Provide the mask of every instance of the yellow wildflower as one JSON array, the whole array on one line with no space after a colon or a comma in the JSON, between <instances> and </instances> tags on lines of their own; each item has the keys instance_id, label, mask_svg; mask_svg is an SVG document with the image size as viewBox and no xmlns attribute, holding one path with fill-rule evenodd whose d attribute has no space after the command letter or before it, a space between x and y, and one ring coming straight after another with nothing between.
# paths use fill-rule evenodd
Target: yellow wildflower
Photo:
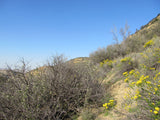
<instances>
[{"instance_id":1,"label":"yellow wildflower","mask_svg":"<svg viewBox=\"0 0 160 120\"><path fill-rule=\"evenodd\" d=\"M107 105L107 103L103 104L103 107L106 107Z\"/></svg>"},{"instance_id":2,"label":"yellow wildflower","mask_svg":"<svg viewBox=\"0 0 160 120\"><path fill-rule=\"evenodd\" d=\"M155 68L150 68L150 70L155 70Z\"/></svg>"},{"instance_id":3,"label":"yellow wildflower","mask_svg":"<svg viewBox=\"0 0 160 120\"><path fill-rule=\"evenodd\" d=\"M151 84L151 82L150 81L146 81L147 84Z\"/></svg>"},{"instance_id":4,"label":"yellow wildflower","mask_svg":"<svg viewBox=\"0 0 160 120\"><path fill-rule=\"evenodd\" d=\"M160 108L159 107L155 107L155 110L158 111L160 110Z\"/></svg>"},{"instance_id":5,"label":"yellow wildflower","mask_svg":"<svg viewBox=\"0 0 160 120\"><path fill-rule=\"evenodd\" d=\"M158 111L154 111L154 114L158 114Z\"/></svg>"},{"instance_id":6,"label":"yellow wildflower","mask_svg":"<svg viewBox=\"0 0 160 120\"><path fill-rule=\"evenodd\" d=\"M149 77L150 76L145 76L144 79L148 79Z\"/></svg>"},{"instance_id":7,"label":"yellow wildflower","mask_svg":"<svg viewBox=\"0 0 160 120\"><path fill-rule=\"evenodd\" d=\"M136 95L135 94L134 99L137 99L139 97Z\"/></svg>"},{"instance_id":8,"label":"yellow wildflower","mask_svg":"<svg viewBox=\"0 0 160 120\"><path fill-rule=\"evenodd\" d=\"M158 91L158 88L154 88L155 92Z\"/></svg>"},{"instance_id":9,"label":"yellow wildflower","mask_svg":"<svg viewBox=\"0 0 160 120\"><path fill-rule=\"evenodd\" d=\"M138 97L141 97L141 95L138 95Z\"/></svg>"},{"instance_id":10,"label":"yellow wildflower","mask_svg":"<svg viewBox=\"0 0 160 120\"><path fill-rule=\"evenodd\" d=\"M132 70L128 73L131 75L136 71L134 70Z\"/></svg>"},{"instance_id":11,"label":"yellow wildflower","mask_svg":"<svg viewBox=\"0 0 160 120\"><path fill-rule=\"evenodd\" d=\"M130 81L129 80L129 78L127 78L123 81L126 82Z\"/></svg>"},{"instance_id":12,"label":"yellow wildflower","mask_svg":"<svg viewBox=\"0 0 160 120\"><path fill-rule=\"evenodd\" d=\"M138 80L136 83L136 85L140 85L142 82L142 80Z\"/></svg>"},{"instance_id":13,"label":"yellow wildflower","mask_svg":"<svg viewBox=\"0 0 160 120\"><path fill-rule=\"evenodd\" d=\"M113 102L115 100L109 100L109 102Z\"/></svg>"},{"instance_id":14,"label":"yellow wildflower","mask_svg":"<svg viewBox=\"0 0 160 120\"><path fill-rule=\"evenodd\" d=\"M133 82L131 84L133 85L137 82Z\"/></svg>"},{"instance_id":15,"label":"yellow wildflower","mask_svg":"<svg viewBox=\"0 0 160 120\"><path fill-rule=\"evenodd\" d=\"M145 48L154 44L153 40L149 40L149 41L145 43L144 48Z\"/></svg>"},{"instance_id":16,"label":"yellow wildflower","mask_svg":"<svg viewBox=\"0 0 160 120\"><path fill-rule=\"evenodd\" d=\"M131 57L126 57L120 60L122 62L131 61Z\"/></svg>"},{"instance_id":17,"label":"yellow wildflower","mask_svg":"<svg viewBox=\"0 0 160 120\"><path fill-rule=\"evenodd\" d=\"M128 72L124 72L123 75L127 77L128 76Z\"/></svg>"}]
</instances>

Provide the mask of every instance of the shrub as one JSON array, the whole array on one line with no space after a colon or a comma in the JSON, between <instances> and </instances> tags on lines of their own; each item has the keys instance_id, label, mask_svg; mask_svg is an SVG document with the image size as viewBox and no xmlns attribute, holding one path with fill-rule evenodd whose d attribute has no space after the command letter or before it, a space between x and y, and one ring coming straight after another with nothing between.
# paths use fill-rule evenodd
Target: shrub
<instances>
[{"instance_id":1,"label":"shrub","mask_svg":"<svg viewBox=\"0 0 160 120\"><path fill-rule=\"evenodd\" d=\"M81 112L82 120L95 120L97 116L98 113L96 113L92 110L90 109L87 109L83 110L82 114Z\"/></svg>"},{"instance_id":2,"label":"shrub","mask_svg":"<svg viewBox=\"0 0 160 120\"><path fill-rule=\"evenodd\" d=\"M104 71L106 73L110 71L111 71L111 70L114 66L115 61L109 60L107 59L102 62L100 62L100 68L98 68L103 70L101 71Z\"/></svg>"},{"instance_id":3,"label":"shrub","mask_svg":"<svg viewBox=\"0 0 160 120\"><path fill-rule=\"evenodd\" d=\"M94 52L93 51L90 55L91 60L95 63L99 63L105 60L106 58L107 60L107 52L106 48L100 48Z\"/></svg>"},{"instance_id":4,"label":"shrub","mask_svg":"<svg viewBox=\"0 0 160 120\"><path fill-rule=\"evenodd\" d=\"M91 60L95 63L99 63L102 62L107 59L112 60L115 58L117 58L117 57L126 55L126 52L124 48L119 44L113 44L115 45L110 45L105 48L100 48L96 51L90 54L90 56Z\"/></svg>"},{"instance_id":5,"label":"shrub","mask_svg":"<svg viewBox=\"0 0 160 120\"><path fill-rule=\"evenodd\" d=\"M71 116L77 113L81 107L86 106L89 104L96 106L101 105L101 98L103 98L104 89L98 80L98 75L91 65L84 65L87 67L83 68L66 62L63 56L57 56L53 58L52 62L49 62L47 66L36 70L31 71L27 71L25 61L20 68L22 69L8 69L8 77L4 85L0 85L1 94L0 92L0 119L6 119L19 120L23 119L42 120L50 120L48 119L56 120L71 119Z\"/></svg>"},{"instance_id":6,"label":"shrub","mask_svg":"<svg viewBox=\"0 0 160 120\"><path fill-rule=\"evenodd\" d=\"M130 98L131 99L137 101L137 103L141 110L140 113L141 111L140 115L139 113L136 114L140 117L144 119L152 118L153 119L160 119L159 108L160 106L159 99L160 101L159 97L160 93L159 92L159 85L158 80L160 77L160 73L156 72L158 73L154 76L145 75L141 72L137 71L135 71L131 74L129 73L126 79L128 78L129 80L124 82L128 82L131 88L131 89L135 90L135 94L129 96ZM140 74L137 74L138 73Z\"/></svg>"},{"instance_id":7,"label":"shrub","mask_svg":"<svg viewBox=\"0 0 160 120\"><path fill-rule=\"evenodd\" d=\"M129 37L124 41L122 42L122 46L123 45L125 49L127 54L134 52L138 52L143 50L143 47L142 47L146 41L146 39L144 35L134 35Z\"/></svg>"},{"instance_id":8,"label":"shrub","mask_svg":"<svg viewBox=\"0 0 160 120\"><path fill-rule=\"evenodd\" d=\"M132 101L136 101L137 103L137 105L140 110L141 111L136 112L135 116L137 116L137 118L146 119L160 119L160 110L159 112L160 104L160 97L159 99L160 93L160 80L159 82L160 76L160 71L159 73L160 67L160 61L159 63L160 57L160 49L155 47L155 45L152 47L150 47L146 49L147 50L143 52L145 53L141 53L142 57L141 59L142 59L140 66L138 70L133 70L126 72L123 73L124 77L125 75L125 79L124 81L128 83L130 87L134 92L134 94L131 94L127 97Z\"/></svg>"},{"instance_id":9,"label":"shrub","mask_svg":"<svg viewBox=\"0 0 160 120\"><path fill-rule=\"evenodd\" d=\"M119 64L118 65L119 69L121 73L128 71L129 71L138 67L138 61L135 59L130 58L132 57L126 57L121 59Z\"/></svg>"},{"instance_id":10,"label":"shrub","mask_svg":"<svg viewBox=\"0 0 160 120\"><path fill-rule=\"evenodd\" d=\"M142 65L147 69L145 70L151 70L149 69L153 68L158 70L160 66L159 62L160 60L160 48L151 48L153 49L150 48L148 49L142 53L141 54L142 57L141 64Z\"/></svg>"}]
</instances>

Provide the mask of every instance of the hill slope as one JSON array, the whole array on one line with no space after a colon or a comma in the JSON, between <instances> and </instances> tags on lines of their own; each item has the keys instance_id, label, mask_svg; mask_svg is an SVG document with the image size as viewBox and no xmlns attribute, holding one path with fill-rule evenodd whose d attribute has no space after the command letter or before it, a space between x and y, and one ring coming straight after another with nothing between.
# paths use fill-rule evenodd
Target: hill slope
<instances>
[{"instance_id":1,"label":"hill slope","mask_svg":"<svg viewBox=\"0 0 160 120\"><path fill-rule=\"evenodd\" d=\"M94 53L95 55L90 58L95 62L93 58L101 57L100 64L98 69L102 71L106 74L106 78L104 79L103 83L106 87L107 93L108 95L105 102L108 102L109 99L113 99L116 101L116 105L112 108L104 109L103 113L96 117L96 120L128 120L132 119L137 120L144 120L160 119L160 113L155 113L156 109L159 110L160 106L159 99L160 101L160 95L158 91L160 86L158 82L160 74L160 13L156 18L152 19L148 24L141 27L136 33L131 35L119 45L119 51L122 52L122 47L127 51L124 55L118 53L116 57L110 57L106 58L106 56L113 55L108 53L114 49L114 52L118 52L115 49L116 45L111 46L109 50L108 47L104 50L98 51L98 50ZM83 114L78 120L83 120ZM89 111L94 114L93 110ZM107 59L112 58L111 61ZM149 105L153 103L155 105ZM153 113L149 111L155 111ZM99 110L102 108L98 108Z\"/></svg>"}]
</instances>

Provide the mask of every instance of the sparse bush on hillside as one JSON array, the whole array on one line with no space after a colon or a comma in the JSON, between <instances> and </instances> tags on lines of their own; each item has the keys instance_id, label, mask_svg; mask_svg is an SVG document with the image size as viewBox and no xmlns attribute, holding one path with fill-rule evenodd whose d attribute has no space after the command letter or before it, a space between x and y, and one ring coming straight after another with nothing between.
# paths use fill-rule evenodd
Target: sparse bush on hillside
<instances>
[{"instance_id":1,"label":"sparse bush on hillside","mask_svg":"<svg viewBox=\"0 0 160 120\"><path fill-rule=\"evenodd\" d=\"M153 39L147 42L146 42L144 46L146 50L142 53L140 53L142 57L141 64L144 64L148 70L151 68L152 68L158 69L159 65L158 67L159 64L158 62L160 59L160 48L159 50L160 44L160 39L158 38L153 38ZM154 46L153 44L154 42Z\"/></svg>"},{"instance_id":2,"label":"sparse bush on hillside","mask_svg":"<svg viewBox=\"0 0 160 120\"><path fill-rule=\"evenodd\" d=\"M110 45L105 48L100 48L96 51L90 54L90 56L91 60L95 63L99 63L102 62L107 59L112 60L115 58L117 58L117 57L126 55L126 52L124 48L121 48L123 47L119 44L113 44L115 45Z\"/></svg>"},{"instance_id":3,"label":"sparse bush on hillside","mask_svg":"<svg viewBox=\"0 0 160 120\"><path fill-rule=\"evenodd\" d=\"M107 55L108 57L106 48L100 48L96 51L91 53L90 55L90 59L95 63L99 63L106 59L107 59Z\"/></svg>"},{"instance_id":4,"label":"sparse bush on hillside","mask_svg":"<svg viewBox=\"0 0 160 120\"><path fill-rule=\"evenodd\" d=\"M36 120L55 120L72 119L71 116L77 113L80 109L82 107L89 105L97 106L102 104L101 99L103 98L104 90L101 84L98 80L98 75L90 65L88 65L84 68L80 68L79 66L75 66L64 61L63 56L56 56L46 67L31 72L26 70L26 65L24 61L20 69L12 70L14 69L9 69L8 73L8 78L3 86L0 84L0 119L15 120L27 119Z\"/></svg>"},{"instance_id":5,"label":"sparse bush on hillside","mask_svg":"<svg viewBox=\"0 0 160 120\"><path fill-rule=\"evenodd\" d=\"M133 36L128 38L124 41L122 42L122 46L123 45L125 49L127 54L134 52L138 52L143 50L143 49L142 45L143 46L145 42L146 41L144 36L142 35L140 36Z\"/></svg>"},{"instance_id":6,"label":"sparse bush on hillside","mask_svg":"<svg viewBox=\"0 0 160 120\"><path fill-rule=\"evenodd\" d=\"M107 59L112 60L116 58L121 56L125 56L127 53L127 52L124 45L119 43L119 42L116 32L112 31L114 39L116 42L116 44L110 45L105 48L100 48L96 51L90 54L90 56L91 60L95 63L99 63L102 62ZM120 32L123 38L123 41L127 40L126 39L129 35L128 28L129 28L126 24L125 28L120 30Z\"/></svg>"},{"instance_id":7,"label":"sparse bush on hillside","mask_svg":"<svg viewBox=\"0 0 160 120\"><path fill-rule=\"evenodd\" d=\"M155 26L150 28L149 30L146 28L147 26L142 27L147 29L142 29L138 31L135 35L132 35L130 36L129 28L127 24L126 24L125 28L120 30L120 33L123 39L122 43L119 43L119 40L115 31L111 32L113 33L114 40L116 41L116 44L107 46L106 48L100 48L96 51L91 53L90 56L91 60L95 63L99 63L102 62L107 59L112 60L121 56L123 57L128 54L135 52L139 52L144 50L144 47L143 47L145 43L153 38L153 36L160 36L160 22L156 22L160 19L159 18L155 18L154 20L153 18L152 24L156 24Z\"/></svg>"}]
</instances>

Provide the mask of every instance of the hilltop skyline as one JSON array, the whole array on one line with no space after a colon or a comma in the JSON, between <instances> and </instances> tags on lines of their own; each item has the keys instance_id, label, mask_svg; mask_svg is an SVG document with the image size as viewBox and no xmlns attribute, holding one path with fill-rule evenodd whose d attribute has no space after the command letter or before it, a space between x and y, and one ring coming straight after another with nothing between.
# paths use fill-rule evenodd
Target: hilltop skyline
<instances>
[{"instance_id":1,"label":"hilltop skyline","mask_svg":"<svg viewBox=\"0 0 160 120\"><path fill-rule=\"evenodd\" d=\"M64 54L70 59L78 57L88 57L90 53L94 51L99 47L104 47L114 43L112 35L111 30L116 26L118 30L124 26L126 21L130 27L131 34L133 33L143 25L147 24L150 20L157 16L160 11L159 7L160 3L158 0L138 1L139 0L131 1L123 0L121 1L115 0L108 2L104 0L84 0L78 1L72 0L66 1L64 0L60 1L56 0L52 1L50 0L46 2L39 0L28 0L24 1L18 0L13 1L11 0L2 0L0 3L0 12L1 16L0 23L1 28L0 31L0 40L1 44L0 51L1 56L0 57L1 62L0 64L0 68L5 68L7 63L10 65L15 65L18 61L22 57L28 61L30 61L31 65L35 66L43 64L51 56L56 53L60 54Z\"/></svg>"}]
</instances>

